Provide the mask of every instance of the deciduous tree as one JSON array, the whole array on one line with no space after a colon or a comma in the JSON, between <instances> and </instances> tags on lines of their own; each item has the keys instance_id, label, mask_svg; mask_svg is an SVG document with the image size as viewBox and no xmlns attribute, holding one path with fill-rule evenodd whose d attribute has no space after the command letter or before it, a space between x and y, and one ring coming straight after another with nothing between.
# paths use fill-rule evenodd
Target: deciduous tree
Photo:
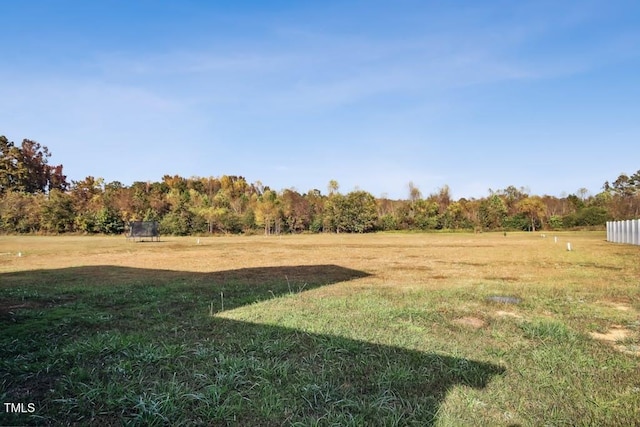
<instances>
[{"instance_id":1,"label":"deciduous tree","mask_svg":"<svg viewBox=\"0 0 640 427\"><path fill-rule=\"evenodd\" d=\"M478 214L480 224L483 228L496 230L503 227L503 223L507 215L507 207L501 197L494 193L489 198L485 199L480 202Z\"/></svg>"},{"instance_id":2,"label":"deciduous tree","mask_svg":"<svg viewBox=\"0 0 640 427\"><path fill-rule=\"evenodd\" d=\"M42 213L42 229L49 232L58 233L74 231L74 222L76 215L74 208L73 200L71 196L59 190L55 189L50 192L47 199L43 202Z\"/></svg>"},{"instance_id":3,"label":"deciduous tree","mask_svg":"<svg viewBox=\"0 0 640 427\"><path fill-rule=\"evenodd\" d=\"M28 233L40 230L41 222L41 207L45 197L41 194L31 194L22 192L10 191L0 196L0 232L9 233Z\"/></svg>"},{"instance_id":4,"label":"deciduous tree","mask_svg":"<svg viewBox=\"0 0 640 427\"><path fill-rule=\"evenodd\" d=\"M531 231L534 231L541 226L546 215L546 206L540 198L536 196L531 196L522 199L517 203L516 207L518 211L527 217L529 221Z\"/></svg>"},{"instance_id":5,"label":"deciduous tree","mask_svg":"<svg viewBox=\"0 0 640 427\"><path fill-rule=\"evenodd\" d=\"M310 207L308 201L296 191L291 189L285 189L280 197L282 201L282 211L285 223L290 232L297 233L301 232L309 228L311 218L310 211Z\"/></svg>"},{"instance_id":6,"label":"deciduous tree","mask_svg":"<svg viewBox=\"0 0 640 427\"><path fill-rule=\"evenodd\" d=\"M47 147L28 139L24 139L20 147L16 146L13 142L8 140L5 136L0 136L0 194L9 191L17 191L30 193L45 192L54 189L66 190L66 178L62 172L62 165L52 167L48 165L48 159L51 155Z\"/></svg>"}]
</instances>

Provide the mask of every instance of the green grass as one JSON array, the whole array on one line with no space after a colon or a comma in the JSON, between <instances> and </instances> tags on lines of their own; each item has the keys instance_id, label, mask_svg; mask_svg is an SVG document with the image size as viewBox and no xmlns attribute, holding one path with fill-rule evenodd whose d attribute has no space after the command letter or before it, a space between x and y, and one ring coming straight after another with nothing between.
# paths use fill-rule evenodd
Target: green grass
<instances>
[{"instance_id":1,"label":"green grass","mask_svg":"<svg viewBox=\"0 0 640 427\"><path fill-rule=\"evenodd\" d=\"M432 235L307 236L267 239L261 237L204 239L201 247L184 238L158 244L126 244L109 238L21 240L7 237L0 239L0 253L21 244L31 244L24 257L0 260L0 394L3 402L35 403L35 413L15 414L0 410L0 425L320 425L450 426L469 425L635 425L640 419L640 358L634 353L640 331L639 248L606 244L599 233L565 234L575 242L576 253L568 253L529 233L515 236ZM628 331L627 339L609 343L592 339L590 332L608 332L612 327ZM495 295L518 297L519 305L491 301Z\"/></svg>"}]
</instances>

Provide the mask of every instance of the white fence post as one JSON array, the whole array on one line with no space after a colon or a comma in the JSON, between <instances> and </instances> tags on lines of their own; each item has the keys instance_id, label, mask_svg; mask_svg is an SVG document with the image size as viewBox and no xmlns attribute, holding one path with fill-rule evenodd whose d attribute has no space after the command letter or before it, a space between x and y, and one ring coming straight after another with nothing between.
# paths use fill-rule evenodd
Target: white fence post
<instances>
[{"instance_id":1,"label":"white fence post","mask_svg":"<svg viewBox=\"0 0 640 427\"><path fill-rule=\"evenodd\" d=\"M617 243L623 243L623 223L622 221L618 221L617 223L618 227L617 234Z\"/></svg>"},{"instance_id":2,"label":"white fence post","mask_svg":"<svg viewBox=\"0 0 640 427\"><path fill-rule=\"evenodd\" d=\"M609 241L611 242L615 242L616 240L616 231L615 227L616 223L612 221L609 221Z\"/></svg>"},{"instance_id":3,"label":"white fence post","mask_svg":"<svg viewBox=\"0 0 640 427\"><path fill-rule=\"evenodd\" d=\"M623 221L623 243L627 244L630 243L629 238L629 222L630 221L627 220Z\"/></svg>"}]
</instances>

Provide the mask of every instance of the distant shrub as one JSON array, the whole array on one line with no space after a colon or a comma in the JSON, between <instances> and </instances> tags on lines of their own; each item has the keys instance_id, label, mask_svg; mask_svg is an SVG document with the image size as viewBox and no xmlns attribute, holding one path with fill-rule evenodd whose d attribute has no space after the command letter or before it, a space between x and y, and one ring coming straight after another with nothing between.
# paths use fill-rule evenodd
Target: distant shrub
<instances>
[{"instance_id":1,"label":"distant shrub","mask_svg":"<svg viewBox=\"0 0 640 427\"><path fill-rule=\"evenodd\" d=\"M309 230L313 233L318 233L322 232L323 226L323 219L321 215L316 215L313 219L310 224Z\"/></svg>"},{"instance_id":2,"label":"distant shrub","mask_svg":"<svg viewBox=\"0 0 640 427\"><path fill-rule=\"evenodd\" d=\"M160 222L160 232L164 235L188 235L191 231L190 227L191 223L192 215L189 211L180 209L180 210L171 211L162 218Z\"/></svg>"},{"instance_id":3,"label":"distant shrub","mask_svg":"<svg viewBox=\"0 0 640 427\"><path fill-rule=\"evenodd\" d=\"M550 228L554 230L562 229L563 225L563 219L561 216L557 215L553 215L549 218L548 223Z\"/></svg>"},{"instance_id":4,"label":"distant shrub","mask_svg":"<svg viewBox=\"0 0 640 427\"><path fill-rule=\"evenodd\" d=\"M397 219L394 215L390 214L385 214L380 217L378 221L378 228L381 230L386 231L397 230L398 228L398 223Z\"/></svg>"},{"instance_id":5,"label":"distant shrub","mask_svg":"<svg viewBox=\"0 0 640 427\"><path fill-rule=\"evenodd\" d=\"M611 218L605 208L597 206L590 206L579 210L578 212L568 215L563 218L563 225L567 228L585 226L592 226L603 225Z\"/></svg>"},{"instance_id":6,"label":"distant shrub","mask_svg":"<svg viewBox=\"0 0 640 427\"><path fill-rule=\"evenodd\" d=\"M95 216L95 231L102 233L109 234L119 234L124 232L125 224L119 213L114 209L105 208L100 209Z\"/></svg>"},{"instance_id":7,"label":"distant shrub","mask_svg":"<svg viewBox=\"0 0 640 427\"><path fill-rule=\"evenodd\" d=\"M531 228L531 223L529 218L522 214L516 214L518 215L509 216L504 219L503 223L503 227L508 230L519 231L527 231Z\"/></svg>"}]
</instances>

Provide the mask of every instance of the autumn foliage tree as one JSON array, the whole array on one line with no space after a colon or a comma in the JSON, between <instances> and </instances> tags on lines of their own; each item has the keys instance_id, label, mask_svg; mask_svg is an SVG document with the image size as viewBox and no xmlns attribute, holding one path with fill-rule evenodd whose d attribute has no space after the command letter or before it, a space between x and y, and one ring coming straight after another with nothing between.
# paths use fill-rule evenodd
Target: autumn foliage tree
<instances>
[{"instance_id":1,"label":"autumn foliage tree","mask_svg":"<svg viewBox=\"0 0 640 427\"><path fill-rule=\"evenodd\" d=\"M62 171L62 165L52 166L48 165L48 159L51 155L47 147L28 139L24 139L21 145L17 146L4 136L0 136L0 194L12 191L31 193L46 192L54 189L65 190L67 186L66 178Z\"/></svg>"},{"instance_id":2,"label":"autumn foliage tree","mask_svg":"<svg viewBox=\"0 0 640 427\"><path fill-rule=\"evenodd\" d=\"M529 225L529 231L535 231L541 227L546 216L546 207L540 198L536 196L522 198L516 204L517 210L527 218Z\"/></svg>"},{"instance_id":3,"label":"autumn foliage tree","mask_svg":"<svg viewBox=\"0 0 640 427\"><path fill-rule=\"evenodd\" d=\"M606 181L602 192L592 195L582 187L573 194L561 197L530 195L524 187L508 186L501 190L491 191L486 197L455 200L448 186L444 185L424 199L417 185L410 181L406 199L393 200L385 196L378 198L367 192L359 189L342 194L337 180L329 181L325 194L315 188L302 194L292 187L278 192L259 181L249 183L241 176L229 175L187 178L177 175L165 175L158 181L136 181L129 186L117 181L107 183L100 177L88 176L68 184L61 165L51 166L48 162L51 156L47 147L27 138L19 146L0 135L0 233L70 232L115 234L122 233L128 221L146 220L159 221L163 233L180 235L214 233L259 233L270 234L316 232L361 233L382 230L530 230L588 227L602 227L606 220L640 218L640 170L634 174L622 174L610 183Z\"/></svg>"},{"instance_id":4,"label":"autumn foliage tree","mask_svg":"<svg viewBox=\"0 0 640 427\"><path fill-rule=\"evenodd\" d=\"M610 196L611 208L612 215L617 219L631 219L640 217L640 169L636 173L629 175L622 173L618 177L612 184L606 181L603 187L604 192Z\"/></svg>"}]
</instances>

